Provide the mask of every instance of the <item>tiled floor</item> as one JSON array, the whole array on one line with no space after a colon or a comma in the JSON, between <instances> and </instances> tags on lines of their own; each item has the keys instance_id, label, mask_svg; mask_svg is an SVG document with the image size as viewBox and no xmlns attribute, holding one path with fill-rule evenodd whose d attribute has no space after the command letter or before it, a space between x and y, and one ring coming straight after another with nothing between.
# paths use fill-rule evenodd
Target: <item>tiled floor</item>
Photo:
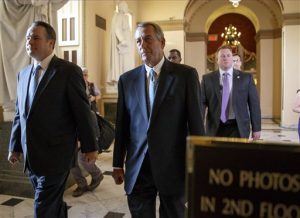
<instances>
[{"instance_id":1,"label":"tiled floor","mask_svg":"<svg viewBox=\"0 0 300 218\"><path fill-rule=\"evenodd\" d=\"M127 206L126 198L123 189L123 185L119 186L115 185L111 176L111 170L112 152L101 154L98 159L97 164L105 174L104 179L99 187L95 191L86 193L82 196L77 198L72 197L71 193L76 187L76 185L66 190L64 198L67 203L70 207L68 212L70 218L129 218L130 216ZM33 199L27 199L14 196L0 195L0 218L33 218ZM279 141L294 142L298 143L298 137L296 129L284 129L275 124L270 120L263 120L262 140L269 141Z\"/></svg>"}]
</instances>

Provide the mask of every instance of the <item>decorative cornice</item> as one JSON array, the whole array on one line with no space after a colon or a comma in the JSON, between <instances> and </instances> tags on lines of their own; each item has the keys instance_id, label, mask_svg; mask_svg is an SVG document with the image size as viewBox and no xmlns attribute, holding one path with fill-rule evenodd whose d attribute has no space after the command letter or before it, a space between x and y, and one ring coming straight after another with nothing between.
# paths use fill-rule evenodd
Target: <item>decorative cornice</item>
<instances>
[{"instance_id":1,"label":"decorative cornice","mask_svg":"<svg viewBox=\"0 0 300 218\"><path fill-rule=\"evenodd\" d=\"M198 41L205 41L206 43L207 39L207 33L203 32L194 32L192 33L186 32L185 36L186 40L187 41L191 42Z\"/></svg>"},{"instance_id":2,"label":"decorative cornice","mask_svg":"<svg viewBox=\"0 0 300 218\"><path fill-rule=\"evenodd\" d=\"M271 39L280 38L282 36L282 32L280 28L272 30L261 30L257 32L256 37L255 36L256 41L259 41L261 39Z\"/></svg>"},{"instance_id":3,"label":"decorative cornice","mask_svg":"<svg viewBox=\"0 0 300 218\"><path fill-rule=\"evenodd\" d=\"M183 19L178 19L174 20L169 20L159 21L155 21L155 23L157 23L164 31L168 31L183 30L183 23L184 25Z\"/></svg>"},{"instance_id":4,"label":"decorative cornice","mask_svg":"<svg viewBox=\"0 0 300 218\"><path fill-rule=\"evenodd\" d=\"M294 13L290 14L284 14L283 17L283 24L284 26L289 25L300 25L300 13Z\"/></svg>"}]
</instances>

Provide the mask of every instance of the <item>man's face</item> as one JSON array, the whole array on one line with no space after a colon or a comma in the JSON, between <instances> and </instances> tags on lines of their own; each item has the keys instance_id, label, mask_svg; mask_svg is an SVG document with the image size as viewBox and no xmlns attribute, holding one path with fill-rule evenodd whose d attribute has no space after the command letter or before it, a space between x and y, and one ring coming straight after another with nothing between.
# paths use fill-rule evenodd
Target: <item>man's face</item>
<instances>
[{"instance_id":1,"label":"man's face","mask_svg":"<svg viewBox=\"0 0 300 218\"><path fill-rule=\"evenodd\" d=\"M227 48L219 50L218 54L218 58L217 62L220 69L224 70L224 71L229 69L231 68L233 64L233 60L232 53L230 49L225 49Z\"/></svg>"},{"instance_id":2,"label":"man's face","mask_svg":"<svg viewBox=\"0 0 300 218\"><path fill-rule=\"evenodd\" d=\"M177 52L169 52L168 60L172 62L180 64L179 63L181 62L181 58L179 56Z\"/></svg>"},{"instance_id":3,"label":"man's face","mask_svg":"<svg viewBox=\"0 0 300 218\"><path fill-rule=\"evenodd\" d=\"M88 73L84 72L83 73L83 77L85 81L88 81Z\"/></svg>"},{"instance_id":4,"label":"man's face","mask_svg":"<svg viewBox=\"0 0 300 218\"><path fill-rule=\"evenodd\" d=\"M135 34L135 37L138 50L143 62L147 64L148 66L152 67L159 63L163 56L163 49L165 45L165 40L163 39L158 39L155 34L154 32L154 28L151 26L148 26L144 27L138 27Z\"/></svg>"},{"instance_id":5,"label":"man's face","mask_svg":"<svg viewBox=\"0 0 300 218\"><path fill-rule=\"evenodd\" d=\"M55 41L52 39L48 39L47 36L46 30L44 27L40 26L33 26L28 29L26 36L26 50L28 55L38 61L41 61L52 53Z\"/></svg>"},{"instance_id":6,"label":"man's face","mask_svg":"<svg viewBox=\"0 0 300 218\"><path fill-rule=\"evenodd\" d=\"M236 56L233 56L233 67L238 70L241 70L241 64L242 64L239 56L238 55L234 55Z\"/></svg>"}]
</instances>

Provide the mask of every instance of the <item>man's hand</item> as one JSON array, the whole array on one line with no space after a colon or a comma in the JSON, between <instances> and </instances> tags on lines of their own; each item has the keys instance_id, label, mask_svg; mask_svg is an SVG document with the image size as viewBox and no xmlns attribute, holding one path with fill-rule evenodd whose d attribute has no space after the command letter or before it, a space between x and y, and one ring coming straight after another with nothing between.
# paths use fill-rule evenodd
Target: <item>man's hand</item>
<instances>
[{"instance_id":1,"label":"man's hand","mask_svg":"<svg viewBox=\"0 0 300 218\"><path fill-rule=\"evenodd\" d=\"M257 132L253 132L252 135L253 140L259 140L261 135L261 131Z\"/></svg>"},{"instance_id":2,"label":"man's hand","mask_svg":"<svg viewBox=\"0 0 300 218\"><path fill-rule=\"evenodd\" d=\"M121 168L114 168L113 170L112 177L114 178L115 182L115 183L119 185L123 183L124 179L124 170Z\"/></svg>"},{"instance_id":3,"label":"man's hand","mask_svg":"<svg viewBox=\"0 0 300 218\"><path fill-rule=\"evenodd\" d=\"M8 157L8 161L13 165L18 162L20 162L21 157L21 153L19 152L9 152Z\"/></svg>"},{"instance_id":4,"label":"man's hand","mask_svg":"<svg viewBox=\"0 0 300 218\"><path fill-rule=\"evenodd\" d=\"M98 155L98 151L94 151L92 152L84 153L85 159L86 157L87 162L95 162L97 159Z\"/></svg>"}]
</instances>

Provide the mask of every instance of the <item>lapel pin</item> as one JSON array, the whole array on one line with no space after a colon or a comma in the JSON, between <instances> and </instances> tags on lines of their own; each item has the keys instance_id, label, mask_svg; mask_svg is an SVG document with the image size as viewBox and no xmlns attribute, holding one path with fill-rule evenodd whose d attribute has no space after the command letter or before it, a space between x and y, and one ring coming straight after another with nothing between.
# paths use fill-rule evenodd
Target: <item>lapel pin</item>
<instances>
[{"instance_id":1,"label":"lapel pin","mask_svg":"<svg viewBox=\"0 0 300 218\"><path fill-rule=\"evenodd\" d=\"M237 79L241 78L239 77L241 76L237 76Z\"/></svg>"}]
</instances>

